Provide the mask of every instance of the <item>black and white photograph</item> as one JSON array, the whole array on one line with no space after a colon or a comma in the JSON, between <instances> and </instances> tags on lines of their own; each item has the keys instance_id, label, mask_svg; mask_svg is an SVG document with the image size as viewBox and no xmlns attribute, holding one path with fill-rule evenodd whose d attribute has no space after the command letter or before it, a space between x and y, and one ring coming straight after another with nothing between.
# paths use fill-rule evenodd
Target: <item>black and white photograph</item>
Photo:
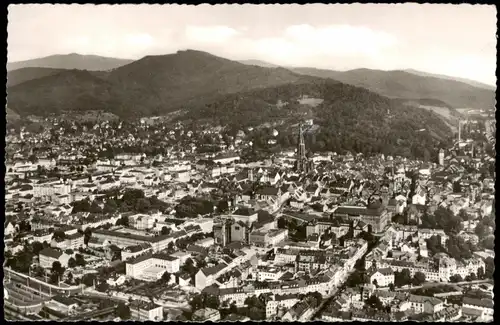
<instances>
[{"instance_id":1,"label":"black and white photograph","mask_svg":"<svg viewBox=\"0 0 500 325\"><path fill-rule=\"evenodd\" d=\"M495 229L497 8L493 5L451 4L239 4L114 4L12 4L7 7L5 170L3 289L4 319L10 321L87 322L91 321L258 322L352 322L494 322Z\"/></svg>"}]
</instances>

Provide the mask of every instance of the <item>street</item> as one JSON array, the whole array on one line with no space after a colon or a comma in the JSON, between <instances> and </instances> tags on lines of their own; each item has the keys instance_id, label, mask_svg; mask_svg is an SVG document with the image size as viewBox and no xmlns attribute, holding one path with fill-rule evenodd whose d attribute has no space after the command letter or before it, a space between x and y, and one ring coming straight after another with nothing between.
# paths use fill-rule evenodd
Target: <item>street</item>
<instances>
[{"instance_id":1,"label":"street","mask_svg":"<svg viewBox=\"0 0 500 325\"><path fill-rule=\"evenodd\" d=\"M347 273L346 276L342 279L341 283L342 283L340 287L334 288L332 293L324 298L321 303L316 309L314 313L309 317L308 316L307 321L316 319L320 316L323 311L323 309L331 303L334 298L335 300L338 296L340 294L344 291L345 287L345 282L351 273L354 272L354 269Z\"/></svg>"}]
</instances>

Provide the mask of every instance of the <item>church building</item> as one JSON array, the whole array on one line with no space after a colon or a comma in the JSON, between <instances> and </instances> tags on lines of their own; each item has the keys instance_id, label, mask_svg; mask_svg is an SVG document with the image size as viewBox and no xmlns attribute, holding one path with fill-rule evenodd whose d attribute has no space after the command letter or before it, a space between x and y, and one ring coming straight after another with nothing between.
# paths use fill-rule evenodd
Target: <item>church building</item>
<instances>
[{"instance_id":1,"label":"church building","mask_svg":"<svg viewBox=\"0 0 500 325\"><path fill-rule=\"evenodd\" d=\"M314 169L314 165L313 161L307 158L306 155L306 151L305 144L302 127L302 124L300 124L299 127L298 143L297 154L297 158L295 164L295 168L296 172L300 173L305 172L303 173L308 173L312 171Z\"/></svg>"}]
</instances>

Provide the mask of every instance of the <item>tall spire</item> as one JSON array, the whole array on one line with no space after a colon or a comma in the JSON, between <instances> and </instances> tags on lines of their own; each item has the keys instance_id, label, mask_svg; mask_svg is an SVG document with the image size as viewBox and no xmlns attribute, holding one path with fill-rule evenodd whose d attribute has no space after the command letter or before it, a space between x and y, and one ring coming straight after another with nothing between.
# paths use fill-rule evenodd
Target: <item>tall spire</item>
<instances>
[{"instance_id":1,"label":"tall spire","mask_svg":"<svg viewBox=\"0 0 500 325\"><path fill-rule=\"evenodd\" d=\"M459 118L458 129L458 141L460 144L461 140L461 121Z\"/></svg>"},{"instance_id":2,"label":"tall spire","mask_svg":"<svg viewBox=\"0 0 500 325\"><path fill-rule=\"evenodd\" d=\"M298 158L301 159L305 158L305 144L302 127L302 124L300 124L299 127L299 131L298 150Z\"/></svg>"},{"instance_id":3,"label":"tall spire","mask_svg":"<svg viewBox=\"0 0 500 325\"><path fill-rule=\"evenodd\" d=\"M302 127L302 124L299 124L298 145L297 149L296 170L300 172L307 168L305 165L306 155L305 148L305 144Z\"/></svg>"}]
</instances>

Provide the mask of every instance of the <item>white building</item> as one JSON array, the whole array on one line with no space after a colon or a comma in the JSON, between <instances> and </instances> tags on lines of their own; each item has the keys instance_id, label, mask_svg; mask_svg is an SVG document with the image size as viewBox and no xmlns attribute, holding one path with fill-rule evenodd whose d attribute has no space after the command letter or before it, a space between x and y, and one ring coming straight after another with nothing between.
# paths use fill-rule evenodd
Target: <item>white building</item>
<instances>
[{"instance_id":1,"label":"white building","mask_svg":"<svg viewBox=\"0 0 500 325\"><path fill-rule=\"evenodd\" d=\"M278 310L281 308L288 310L294 306L299 300L298 294L292 294L288 295L274 295L271 300L268 300L266 304L266 319L270 319L278 314Z\"/></svg>"},{"instance_id":2,"label":"white building","mask_svg":"<svg viewBox=\"0 0 500 325\"><path fill-rule=\"evenodd\" d=\"M411 309L416 313L421 313L434 314L440 311L445 307L443 301L437 298L424 296L410 295L408 300L411 305Z\"/></svg>"},{"instance_id":3,"label":"white building","mask_svg":"<svg viewBox=\"0 0 500 325\"><path fill-rule=\"evenodd\" d=\"M151 229L154 227L155 219L154 217L149 215L143 214L135 214L137 215L130 216L129 219L129 223L135 228L141 230Z\"/></svg>"},{"instance_id":4,"label":"white building","mask_svg":"<svg viewBox=\"0 0 500 325\"><path fill-rule=\"evenodd\" d=\"M212 267L208 267L201 269L196 273L195 278L195 287L200 290L213 284L218 277L227 271L229 265L222 263Z\"/></svg>"},{"instance_id":5,"label":"white building","mask_svg":"<svg viewBox=\"0 0 500 325\"><path fill-rule=\"evenodd\" d=\"M274 267L270 267L260 266L254 270L254 277L257 281L261 282L268 281L278 281L280 277L284 274L284 272L278 268Z\"/></svg>"},{"instance_id":6,"label":"white building","mask_svg":"<svg viewBox=\"0 0 500 325\"><path fill-rule=\"evenodd\" d=\"M61 264L62 267L66 267L68 266L68 262L69 260L72 256L53 249L51 248L46 248L39 252L39 263L42 268L52 268L53 263L57 261Z\"/></svg>"},{"instance_id":7,"label":"white building","mask_svg":"<svg viewBox=\"0 0 500 325\"><path fill-rule=\"evenodd\" d=\"M135 300L130 303L130 307L131 316L141 321L147 320L150 321L163 321L163 307L159 305L155 304L151 302L147 302L140 300Z\"/></svg>"},{"instance_id":8,"label":"white building","mask_svg":"<svg viewBox=\"0 0 500 325\"><path fill-rule=\"evenodd\" d=\"M391 284L394 284L394 273L392 269L390 268L380 268L376 270L370 275L370 283L375 284L375 283L380 287L387 287Z\"/></svg>"},{"instance_id":9,"label":"white building","mask_svg":"<svg viewBox=\"0 0 500 325\"><path fill-rule=\"evenodd\" d=\"M279 243L285 241L288 237L288 229L273 229L267 232L257 231L252 232L249 239L250 243L256 246L263 247L274 247Z\"/></svg>"},{"instance_id":10,"label":"white building","mask_svg":"<svg viewBox=\"0 0 500 325\"><path fill-rule=\"evenodd\" d=\"M481 318L488 319L492 319L494 312L494 304L492 299L488 299L486 298L482 299L478 299L467 297L463 297L462 314L473 314L480 313Z\"/></svg>"},{"instance_id":11,"label":"white building","mask_svg":"<svg viewBox=\"0 0 500 325\"><path fill-rule=\"evenodd\" d=\"M424 190L419 190L412 198L412 204L419 205L425 205L426 203L426 196L427 196Z\"/></svg>"},{"instance_id":12,"label":"white building","mask_svg":"<svg viewBox=\"0 0 500 325\"><path fill-rule=\"evenodd\" d=\"M170 255L173 257L178 258L180 262L180 266L184 265L187 259L192 258L192 256L191 254L186 252L179 251L172 254Z\"/></svg>"},{"instance_id":13,"label":"white building","mask_svg":"<svg viewBox=\"0 0 500 325\"><path fill-rule=\"evenodd\" d=\"M192 320L198 322L210 321L213 322L218 321L221 319L220 312L217 310L209 308L203 308L205 309L200 309L195 311L192 316Z\"/></svg>"},{"instance_id":14,"label":"white building","mask_svg":"<svg viewBox=\"0 0 500 325\"><path fill-rule=\"evenodd\" d=\"M164 254L147 254L130 261L126 261L126 275L133 278L149 280L155 280L162 276L164 272L169 272L171 274L178 272L180 267L180 259Z\"/></svg>"},{"instance_id":15,"label":"white building","mask_svg":"<svg viewBox=\"0 0 500 325\"><path fill-rule=\"evenodd\" d=\"M419 239L423 239L425 240L430 238L433 236L439 236L441 241L441 245L445 246L447 241L449 237L442 229L418 229L418 237Z\"/></svg>"},{"instance_id":16,"label":"white building","mask_svg":"<svg viewBox=\"0 0 500 325\"><path fill-rule=\"evenodd\" d=\"M64 250L69 249L76 250L80 248L85 246L84 241L84 235L79 233L73 233L75 234L66 235L64 239L57 241L54 239L52 239L51 244L52 247L55 247Z\"/></svg>"}]
</instances>

